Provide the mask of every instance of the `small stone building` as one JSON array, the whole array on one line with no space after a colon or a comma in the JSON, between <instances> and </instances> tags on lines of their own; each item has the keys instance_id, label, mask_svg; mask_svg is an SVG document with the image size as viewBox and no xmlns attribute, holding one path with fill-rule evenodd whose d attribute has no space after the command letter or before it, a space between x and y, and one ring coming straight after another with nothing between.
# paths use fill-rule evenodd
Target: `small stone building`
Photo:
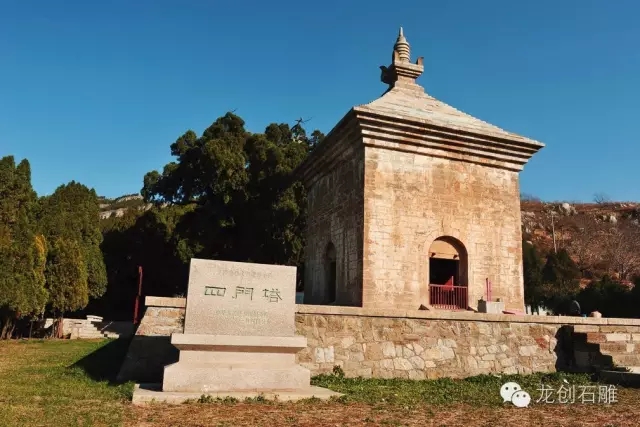
<instances>
[{"instance_id":1,"label":"small stone building","mask_svg":"<svg viewBox=\"0 0 640 427\"><path fill-rule=\"evenodd\" d=\"M428 95L416 81L423 71L423 58L410 62L410 47L401 29L393 50L391 66L382 67L381 81L390 87L381 97L368 104L353 107L318 146L297 172L308 190L308 224L305 249L304 300L306 304L329 304L375 308L417 309L422 305L433 308L460 309L477 306L478 299L487 297L487 282L491 283L491 299L501 298L507 309L524 311L519 173L529 158L545 145L539 142L508 132L464 113Z\"/></svg>"}]
</instances>

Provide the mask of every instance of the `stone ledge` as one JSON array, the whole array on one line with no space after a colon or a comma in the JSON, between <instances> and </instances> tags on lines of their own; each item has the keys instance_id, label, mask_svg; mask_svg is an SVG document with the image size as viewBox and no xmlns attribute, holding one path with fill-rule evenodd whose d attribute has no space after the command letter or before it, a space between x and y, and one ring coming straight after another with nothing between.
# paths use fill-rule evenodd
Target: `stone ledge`
<instances>
[{"instance_id":1,"label":"stone ledge","mask_svg":"<svg viewBox=\"0 0 640 427\"><path fill-rule=\"evenodd\" d=\"M444 320L478 321L493 322L526 323L575 325L591 325L640 326L640 319L614 318L588 318L569 316L510 315L500 314L477 313L465 311L415 310L380 309L371 309L356 307L310 305L298 304L295 309L297 314L339 315L348 316L379 317L406 318Z\"/></svg>"},{"instance_id":2,"label":"stone ledge","mask_svg":"<svg viewBox=\"0 0 640 427\"><path fill-rule=\"evenodd\" d=\"M231 348L235 351L241 351L240 348L252 348L263 352L271 350L277 352L287 352L287 350L296 352L307 347L307 338L303 336L280 337L276 336L272 337L268 336L246 336L222 335L185 334L173 333L171 336L171 344L177 348L183 350L188 350L207 349L214 350Z\"/></svg>"},{"instance_id":3,"label":"stone ledge","mask_svg":"<svg viewBox=\"0 0 640 427\"><path fill-rule=\"evenodd\" d=\"M166 297L146 296L145 299L145 306L150 307L150 306L157 307L163 307L186 308L186 298L178 297L170 298L172 297Z\"/></svg>"},{"instance_id":4,"label":"stone ledge","mask_svg":"<svg viewBox=\"0 0 640 427\"><path fill-rule=\"evenodd\" d=\"M640 319L616 318L596 318L568 316L509 315L499 314L477 313L466 311L422 310L376 309L356 307L296 304L296 314L340 315L347 316L380 317L446 320L480 321L493 322L528 323L575 325L593 325L602 326L606 325L623 326L640 326ZM186 298L173 298L149 296L145 298L145 306L186 308Z\"/></svg>"}]
</instances>

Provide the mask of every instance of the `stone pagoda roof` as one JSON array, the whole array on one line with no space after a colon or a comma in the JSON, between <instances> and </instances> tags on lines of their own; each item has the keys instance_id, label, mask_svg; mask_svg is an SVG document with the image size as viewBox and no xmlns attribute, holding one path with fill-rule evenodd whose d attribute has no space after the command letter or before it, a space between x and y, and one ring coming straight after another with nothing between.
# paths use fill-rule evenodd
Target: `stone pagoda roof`
<instances>
[{"instance_id":1,"label":"stone pagoda roof","mask_svg":"<svg viewBox=\"0 0 640 427\"><path fill-rule=\"evenodd\" d=\"M541 148L545 145L537 141L505 130L467 114L423 92L413 93L401 88L393 87L381 97L369 103L354 107L356 111L376 113L386 116L418 121L424 124L446 128L453 130L472 133L531 144Z\"/></svg>"},{"instance_id":2,"label":"stone pagoda roof","mask_svg":"<svg viewBox=\"0 0 640 427\"><path fill-rule=\"evenodd\" d=\"M363 144L367 146L407 151L432 156L471 162L519 172L530 158L545 145L541 142L507 131L463 112L429 95L415 80L424 72L423 57L418 58L415 64L411 62L409 45L401 27L393 50L391 66L381 66L381 81L389 86L388 90L379 98L369 103L353 107L332 130L301 167L302 178L306 179L332 164L339 153L334 153L341 139L345 144Z\"/></svg>"}]
</instances>

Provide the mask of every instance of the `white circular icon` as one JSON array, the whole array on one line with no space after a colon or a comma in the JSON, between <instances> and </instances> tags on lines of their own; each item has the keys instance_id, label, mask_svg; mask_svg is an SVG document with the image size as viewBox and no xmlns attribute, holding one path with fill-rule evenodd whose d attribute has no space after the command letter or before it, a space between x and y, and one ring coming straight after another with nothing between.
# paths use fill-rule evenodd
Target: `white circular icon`
<instances>
[{"instance_id":1,"label":"white circular icon","mask_svg":"<svg viewBox=\"0 0 640 427\"><path fill-rule=\"evenodd\" d=\"M513 396L515 392L522 390L522 389L519 384L518 384L514 382L508 382L504 384L503 384L500 390L500 394L503 399L504 402L512 402L512 396Z\"/></svg>"},{"instance_id":2,"label":"white circular icon","mask_svg":"<svg viewBox=\"0 0 640 427\"><path fill-rule=\"evenodd\" d=\"M519 390L514 393L511 398L511 401L514 405L515 406L519 408L528 407L529 404L531 400L531 398L527 391Z\"/></svg>"}]
</instances>

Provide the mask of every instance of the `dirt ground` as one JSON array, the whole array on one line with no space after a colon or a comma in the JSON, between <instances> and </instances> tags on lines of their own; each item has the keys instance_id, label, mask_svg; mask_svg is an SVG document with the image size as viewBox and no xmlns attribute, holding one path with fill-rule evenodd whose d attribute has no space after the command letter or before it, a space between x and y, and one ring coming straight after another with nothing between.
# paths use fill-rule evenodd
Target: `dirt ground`
<instances>
[{"instance_id":1,"label":"dirt ground","mask_svg":"<svg viewBox=\"0 0 640 427\"><path fill-rule=\"evenodd\" d=\"M528 408L502 407L480 407L461 404L437 406L403 407L388 405L371 405L355 403L272 404L240 403L230 405L218 404L185 404L176 406L156 405L129 408L126 416L127 426L146 427L173 426L187 427L206 426L343 426L443 426L486 427L490 426L537 427L621 427L640 425L639 391L620 396L619 403L610 405L588 404L539 404Z\"/></svg>"}]
</instances>

